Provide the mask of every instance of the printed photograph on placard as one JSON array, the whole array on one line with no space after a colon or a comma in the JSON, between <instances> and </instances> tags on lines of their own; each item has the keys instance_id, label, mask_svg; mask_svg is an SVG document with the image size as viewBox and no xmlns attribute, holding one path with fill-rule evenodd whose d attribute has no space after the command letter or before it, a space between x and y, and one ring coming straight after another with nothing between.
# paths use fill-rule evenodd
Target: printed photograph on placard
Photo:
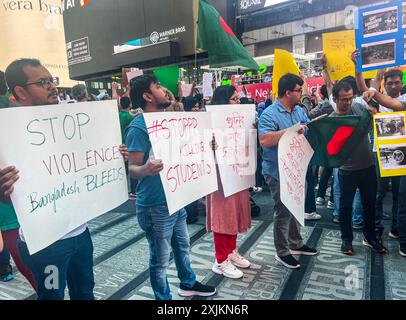
<instances>
[{"instance_id":1,"label":"printed photograph on placard","mask_svg":"<svg viewBox=\"0 0 406 320\"><path fill-rule=\"evenodd\" d=\"M406 28L406 3L402 3L402 27L405 28Z\"/></svg>"},{"instance_id":2,"label":"printed photograph on placard","mask_svg":"<svg viewBox=\"0 0 406 320\"><path fill-rule=\"evenodd\" d=\"M395 39L386 40L377 42L362 44L362 50L361 54L362 58L362 68L374 67L383 65L387 65L395 63L396 47Z\"/></svg>"},{"instance_id":3,"label":"printed photograph on placard","mask_svg":"<svg viewBox=\"0 0 406 320\"><path fill-rule=\"evenodd\" d=\"M383 116L376 116L375 119L376 124L377 136L379 140L384 140L393 139L406 138L405 123L405 116L401 114L390 114Z\"/></svg>"},{"instance_id":4,"label":"printed photograph on placard","mask_svg":"<svg viewBox=\"0 0 406 320\"><path fill-rule=\"evenodd\" d=\"M396 32L398 31L398 6L395 6L376 10L363 13L363 24L364 38Z\"/></svg>"},{"instance_id":5,"label":"printed photograph on placard","mask_svg":"<svg viewBox=\"0 0 406 320\"><path fill-rule=\"evenodd\" d=\"M379 148L379 153L381 162L382 170L388 170L406 168L406 144L399 144L397 145L381 145Z\"/></svg>"}]
</instances>

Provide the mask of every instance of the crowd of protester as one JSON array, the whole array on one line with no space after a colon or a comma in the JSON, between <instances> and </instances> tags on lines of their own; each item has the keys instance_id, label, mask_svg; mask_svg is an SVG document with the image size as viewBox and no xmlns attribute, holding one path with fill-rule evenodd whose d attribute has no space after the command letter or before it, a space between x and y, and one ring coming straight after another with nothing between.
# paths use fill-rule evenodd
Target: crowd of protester
<instances>
[{"instance_id":1,"label":"crowd of protester","mask_svg":"<svg viewBox=\"0 0 406 320\"><path fill-rule=\"evenodd\" d=\"M172 251L180 282L178 294L182 296L210 296L216 294L217 288L198 282L190 262L189 252L190 246L187 224L197 222L205 202L197 201L169 216L166 200L159 173L163 168L162 161L153 157L143 113L162 111L191 112L204 112L206 103L215 105L255 103L257 112L258 142L258 168L256 174L256 185L226 198L218 175L219 190L205 197L206 230L213 233L214 256L212 271L225 277L236 279L243 277L245 269L250 268L250 261L238 253L237 236L251 229L251 218L259 214L261 208L253 202L252 193L269 191L268 201L273 203L275 259L285 267L293 269L302 267L294 255L317 256L318 250L306 245L300 231L300 225L280 199L280 185L277 154L279 141L287 129L299 123L299 134L307 134L306 124L321 116L341 117L347 115L360 115L365 109L373 113L406 110L406 95L401 94L403 87L403 74L395 69L380 71L376 79L367 85L361 74L355 74L334 83L329 79L327 71L327 58L322 59L325 85L308 94L305 76L286 74L278 81L278 92L260 101L252 101L233 86L218 86L209 102L194 88L188 97L180 91L177 98L152 75L147 74L132 79L125 91L118 93L117 84L113 83L111 96L105 92L96 95L89 92L85 85L79 83L68 92L59 92L51 74L37 59L19 59L10 64L4 72L0 72L0 107L52 105L66 100L70 103L98 101L112 99L117 101L123 143L120 150L127 163L130 190L129 199L135 202L138 223L145 232L149 247L149 269L151 284L156 299L173 299L167 277L167 269ZM388 253L383 241L385 235L382 220L387 218L382 206L390 184L392 195L391 227L388 236L399 241L399 254L406 257L406 177L381 178L377 163L377 154L372 134L362 136L362 142L349 159L339 168L309 166L306 177L307 186L305 206L305 220L318 220L323 218L317 211L321 206L331 210L331 220L339 225L342 239L341 252L346 255L355 254L353 244L353 229L363 230L363 244L380 254ZM64 291L67 285L71 299L94 299L93 248L92 239L86 224L75 229L56 242L37 253L30 255L10 198L19 175L18 168L11 166L0 169L0 282L13 280L10 256L41 299L64 299ZM50 288L45 285L46 269L50 264L59 268L59 286ZM272 81L271 74L266 74L264 79L241 77L241 84L259 80ZM212 152L216 153L215 137L212 142ZM359 52L353 52L354 64ZM384 87L379 86L383 78Z\"/></svg>"}]
</instances>

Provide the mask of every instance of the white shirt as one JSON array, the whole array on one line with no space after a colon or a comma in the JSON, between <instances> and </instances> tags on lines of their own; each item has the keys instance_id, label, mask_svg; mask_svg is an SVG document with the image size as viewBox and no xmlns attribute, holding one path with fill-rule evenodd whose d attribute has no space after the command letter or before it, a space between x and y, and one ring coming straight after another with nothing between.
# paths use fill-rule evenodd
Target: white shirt
<instances>
[{"instance_id":1,"label":"white shirt","mask_svg":"<svg viewBox=\"0 0 406 320\"><path fill-rule=\"evenodd\" d=\"M77 236L81 234L86 231L87 225L88 224L84 224L73 230L60 239L58 240L62 240L70 238ZM22 229L20 226L19 233L20 239L24 242L26 242L23 233Z\"/></svg>"}]
</instances>

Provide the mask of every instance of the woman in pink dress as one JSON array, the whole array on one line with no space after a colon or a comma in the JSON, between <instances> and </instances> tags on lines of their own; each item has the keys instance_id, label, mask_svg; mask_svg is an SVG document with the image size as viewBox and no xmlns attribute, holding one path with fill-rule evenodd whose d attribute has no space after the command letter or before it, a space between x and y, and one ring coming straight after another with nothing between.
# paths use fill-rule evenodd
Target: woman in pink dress
<instances>
[{"instance_id":1,"label":"woman in pink dress","mask_svg":"<svg viewBox=\"0 0 406 320\"><path fill-rule=\"evenodd\" d=\"M206 197L206 227L208 232L212 231L213 235L216 259L212 269L213 272L224 275L229 278L242 278L243 272L237 268L249 268L250 262L239 254L237 248L237 234L245 232L251 227L251 217L249 195L249 190L244 190L225 198L221 181L219 174L217 169L218 191L211 194ZM211 104L213 105L236 104L240 104L238 92L234 86L221 86L215 90Z\"/></svg>"}]
</instances>

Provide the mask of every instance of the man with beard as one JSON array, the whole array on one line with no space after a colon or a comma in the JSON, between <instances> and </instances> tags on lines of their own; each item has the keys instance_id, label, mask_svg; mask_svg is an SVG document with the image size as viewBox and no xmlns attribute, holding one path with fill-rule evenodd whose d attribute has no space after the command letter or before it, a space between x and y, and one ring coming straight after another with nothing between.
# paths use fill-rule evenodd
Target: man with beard
<instances>
[{"instance_id":1,"label":"man with beard","mask_svg":"<svg viewBox=\"0 0 406 320\"><path fill-rule=\"evenodd\" d=\"M93 263L93 246L89 231L85 223L67 234L63 238L34 254L30 255L23 235L23 231L20 227L20 240L14 239L17 243L23 261L31 270L37 286L38 300L63 300L66 284L68 285L70 298L74 300L94 300L93 290L94 286ZM7 83L18 103L21 107L25 107L58 104L58 92L52 76L46 68L37 59L22 59L12 62L7 68L5 74ZM0 202L11 204L10 195L14 189L14 184L19 178L19 171L13 165L0 169ZM50 275L49 266L55 267L58 272L57 279L50 282Z\"/></svg>"},{"instance_id":2,"label":"man with beard","mask_svg":"<svg viewBox=\"0 0 406 320\"><path fill-rule=\"evenodd\" d=\"M202 296L213 296L217 290L213 287L204 285L196 281L196 276L191 267L189 256L189 236L186 223L187 213L183 208L173 214L169 215L166 199L159 173L163 168L162 161L153 158L150 153L152 147L143 115L135 117L127 129L126 138L126 143L129 153L129 172L132 178L138 180L136 203L136 211L139 224L146 234L150 251L150 281L156 300L172 300L167 275L167 268L169 264L171 246L180 281L179 295L186 297L195 295ZM143 113L164 111L171 103L166 89L161 86L154 75L144 75L131 80L131 87L130 96L133 107L139 107L143 109Z\"/></svg>"}]
</instances>

